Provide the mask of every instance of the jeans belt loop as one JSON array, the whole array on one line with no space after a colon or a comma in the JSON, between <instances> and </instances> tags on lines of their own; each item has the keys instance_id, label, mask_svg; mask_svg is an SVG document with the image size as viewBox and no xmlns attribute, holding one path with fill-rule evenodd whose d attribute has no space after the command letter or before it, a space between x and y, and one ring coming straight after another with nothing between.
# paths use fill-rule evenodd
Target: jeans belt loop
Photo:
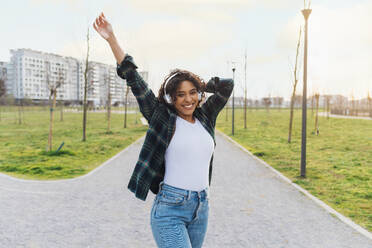
<instances>
[{"instance_id":1,"label":"jeans belt loop","mask_svg":"<svg viewBox=\"0 0 372 248\"><path fill-rule=\"evenodd\" d=\"M162 187L162 186L164 183L164 181L161 181L159 185L159 191L161 191Z\"/></svg>"}]
</instances>

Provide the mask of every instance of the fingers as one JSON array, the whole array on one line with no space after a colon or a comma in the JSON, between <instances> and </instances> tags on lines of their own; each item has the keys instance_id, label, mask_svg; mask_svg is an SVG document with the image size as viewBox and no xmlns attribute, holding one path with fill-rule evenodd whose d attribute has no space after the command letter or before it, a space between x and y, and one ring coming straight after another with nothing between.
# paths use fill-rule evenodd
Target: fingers
<instances>
[{"instance_id":1,"label":"fingers","mask_svg":"<svg viewBox=\"0 0 372 248\"><path fill-rule=\"evenodd\" d=\"M103 12L101 12L100 19L103 23L107 23L108 22Z\"/></svg>"},{"instance_id":2,"label":"fingers","mask_svg":"<svg viewBox=\"0 0 372 248\"><path fill-rule=\"evenodd\" d=\"M99 27L100 26L100 22L98 16L95 20L95 24Z\"/></svg>"},{"instance_id":3,"label":"fingers","mask_svg":"<svg viewBox=\"0 0 372 248\"><path fill-rule=\"evenodd\" d=\"M98 33L98 29L95 22L93 22L93 27Z\"/></svg>"},{"instance_id":4,"label":"fingers","mask_svg":"<svg viewBox=\"0 0 372 248\"><path fill-rule=\"evenodd\" d=\"M104 24L108 23L107 19L106 18L103 13L102 11L101 14L96 18L94 23L95 27L96 28L100 27Z\"/></svg>"},{"instance_id":5,"label":"fingers","mask_svg":"<svg viewBox=\"0 0 372 248\"><path fill-rule=\"evenodd\" d=\"M99 20L101 24L104 24L104 20L103 20L102 16L99 16Z\"/></svg>"}]
</instances>

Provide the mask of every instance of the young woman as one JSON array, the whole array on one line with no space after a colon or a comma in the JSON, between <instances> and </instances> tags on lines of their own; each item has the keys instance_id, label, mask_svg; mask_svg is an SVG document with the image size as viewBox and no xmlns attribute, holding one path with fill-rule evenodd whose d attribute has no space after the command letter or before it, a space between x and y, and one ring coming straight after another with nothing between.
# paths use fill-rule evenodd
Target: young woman
<instances>
[{"instance_id":1,"label":"young woman","mask_svg":"<svg viewBox=\"0 0 372 248\"><path fill-rule=\"evenodd\" d=\"M233 80L213 78L206 84L196 75L188 71L176 69L169 74L161 87L157 98L137 71L137 67L130 55L124 53L116 39L112 27L102 12L96 19L93 25L94 29L108 42L117 61L117 72L120 77L126 80L138 102L141 112L150 125L136 165L127 188L134 193L137 198L145 201L150 189L156 195L151 212L151 226L153 235L158 247L183 247L187 248L202 247L203 242L207 228L209 207L209 187L211 182L213 155L215 144L214 130L217 116L228 100L233 89ZM200 104L204 96L204 92L213 93L201 107Z\"/></svg>"}]
</instances>

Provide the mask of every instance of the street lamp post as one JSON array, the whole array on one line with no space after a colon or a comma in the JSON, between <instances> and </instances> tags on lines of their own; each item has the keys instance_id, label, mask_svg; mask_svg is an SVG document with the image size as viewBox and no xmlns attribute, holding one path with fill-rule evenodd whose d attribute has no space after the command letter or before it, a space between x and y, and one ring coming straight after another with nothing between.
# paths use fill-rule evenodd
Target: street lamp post
<instances>
[{"instance_id":1,"label":"street lamp post","mask_svg":"<svg viewBox=\"0 0 372 248\"><path fill-rule=\"evenodd\" d=\"M233 90L232 105L232 135L234 135L234 90ZM235 67L232 68L233 74L233 80L235 83Z\"/></svg>"},{"instance_id":2,"label":"street lamp post","mask_svg":"<svg viewBox=\"0 0 372 248\"><path fill-rule=\"evenodd\" d=\"M301 177L306 177L306 133L307 111L307 60L308 38L308 19L311 13L311 9L304 9L303 8L302 13L305 19L305 33L304 54L304 59L303 80L303 92L302 113L302 135L301 154Z\"/></svg>"}]
</instances>

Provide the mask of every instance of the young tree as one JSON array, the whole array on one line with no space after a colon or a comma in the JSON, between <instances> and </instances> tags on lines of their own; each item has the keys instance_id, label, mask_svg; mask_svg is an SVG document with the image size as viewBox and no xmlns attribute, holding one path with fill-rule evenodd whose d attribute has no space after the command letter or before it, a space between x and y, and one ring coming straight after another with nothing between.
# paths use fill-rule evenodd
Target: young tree
<instances>
[{"instance_id":1,"label":"young tree","mask_svg":"<svg viewBox=\"0 0 372 248\"><path fill-rule=\"evenodd\" d=\"M255 106L255 110L257 111L259 106L259 100L255 100L254 102Z\"/></svg>"},{"instance_id":2,"label":"young tree","mask_svg":"<svg viewBox=\"0 0 372 248\"><path fill-rule=\"evenodd\" d=\"M329 117L330 111L330 106L331 96L329 95L325 95L326 105L327 119L328 121Z\"/></svg>"},{"instance_id":3,"label":"young tree","mask_svg":"<svg viewBox=\"0 0 372 248\"><path fill-rule=\"evenodd\" d=\"M6 93L5 78L0 78L0 122L1 120L1 108L3 97L5 97Z\"/></svg>"},{"instance_id":4,"label":"young tree","mask_svg":"<svg viewBox=\"0 0 372 248\"><path fill-rule=\"evenodd\" d=\"M311 97L311 105L312 115L310 116L313 116L314 112L314 101L315 97L313 94Z\"/></svg>"},{"instance_id":5,"label":"young tree","mask_svg":"<svg viewBox=\"0 0 372 248\"><path fill-rule=\"evenodd\" d=\"M245 76L245 80L244 97L244 127L246 130L247 126L247 88L246 75L247 59L247 51L245 51L245 64L244 68Z\"/></svg>"},{"instance_id":6,"label":"young tree","mask_svg":"<svg viewBox=\"0 0 372 248\"><path fill-rule=\"evenodd\" d=\"M315 98L316 110L315 126L315 132L318 136L319 133L318 118L319 101L319 97L320 97L319 93L315 93L314 98Z\"/></svg>"},{"instance_id":7,"label":"young tree","mask_svg":"<svg viewBox=\"0 0 372 248\"><path fill-rule=\"evenodd\" d=\"M90 49L89 38L89 26L87 29L86 41L87 39L87 50L85 62L84 79L84 86L83 105L83 136L82 141L85 142L86 140L86 132L87 114L88 107L87 98L88 90L90 89L89 80L89 74L91 70L90 66L89 65L89 53Z\"/></svg>"},{"instance_id":8,"label":"young tree","mask_svg":"<svg viewBox=\"0 0 372 248\"><path fill-rule=\"evenodd\" d=\"M248 99L247 102L249 104L247 104L250 111L251 112L252 111L253 103L253 99Z\"/></svg>"},{"instance_id":9,"label":"young tree","mask_svg":"<svg viewBox=\"0 0 372 248\"><path fill-rule=\"evenodd\" d=\"M225 118L226 116L225 121L228 121L228 106L230 99L231 98L229 98L225 106L226 111L225 112Z\"/></svg>"},{"instance_id":10,"label":"young tree","mask_svg":"<svg viewBox=\"0 0 372 248\"><path fill-rule=\"evenodd\" d=\"M57 89L64 83L65 79L65 71L60 68L58 68L58 72L53 74L57 74L56 80L52 80L51 72L50 63L49 61L46 61L45 66L46 64L45 73L45 77L49 93L49 97L50 117L49 129L48 144L48 151L52 151L53 129L54 111L56 107L56 105Z\"/></svg>"},{"instance_id":11,"label":"young tree","mask_svg":"<svg viewBox=\"0 0 372 248\"><path fill-rule=\"evenodd\" d=\"M262 103L265 107L268 113L269 111L269 109L272 103L271 97L269 96L270 97L266 97L262 98Z\"/></svg>"},{"instance_id":12,"label":"young tree","mask_svg":"<svg viewBox=\"0 0 372 248\"><path fill-rule=\"evenodd\" d=\"M130 89L129 85L128 87L127 85L125 95L125 100L124 104L125 108L124 113L124 128L128 127L127 126L127 113L128 97Z\"/></svg>"},{"instance_id":13,"label":"young tree","mask_svg":"<svg viewBox=\"0 0 372 248\"><path fill-rule=\"evenodd\" d=\"M351 116L355 115L356 111L356 102L353 94L352 93L351 108L350 114Z\"/></svg>"},{"instance_id":14,"label":"young tree","mask_svg":"<svg viewBox=\"0 0 372 248\"><path fill-rule=\"evenodd\" d=\"M107 104L106 102L107 110L107 119L108 123L107 130L108 133L111 132L111 98L111 82L109 74L109 71L106 71L104 77L104 81L106 86L107 92Z\"/></svg>"},{"instance_id":15,"label":"young tree","mask_svg":"<svg viewBox=\"0 0 372 248\"><path fill-rule=\"evenodd\" d=\"M290 102L290 113L289 128L288 139L288 143L291 143L292 130L293 122L294 108L296 92L296 89L298 81L297 69L299 52L300 45L301 39L301 34L302 30L300 26L300 28L298 42L297 41L296 55L294 71L293 76L294 74L294 79L292 95Z\"/></svg>"},{"instance_id":16,"label":"young tree","mask_svg":"<svg viewBox=\"0 0 372 248\"><path fill-rule=\"evenodd\" d=\"M284 98L282 97L273 97L273 102L276 107L278 107L279 111L281 110L281 105L283 104Z\"/></svg>"},{"instance_id":17,"label":"young tree","mask_svg":"<svg viewBox=\"0 0 372 248\"><path fill-rule=\"evenodd\" d=\"M23 99L19 99L18 106L18 124L21 125L22 123L22 119L24 118L23 115L24 114L23 109Z\"/></svg>"},{"instance_id":18,"label":"young tree","mask_svg":"<svg viewBox=\"0 0 372 248\"><path fill-rule=\"evenodd\" d=\"M60 121L63 122L63 117L64 107L64 103L62 99L60 102Z\"/></svg>"},{"instance_id":19,"label":"young tree","mask_svg":"<svg viewBox=\"0 0 372 248\"><path fill-rule=\"evenodd\" d=\"M368 91L367 99L368 109L369 115L372 119L372 97L371 97L369 92Z\"/></svg>"}]
</instances>

